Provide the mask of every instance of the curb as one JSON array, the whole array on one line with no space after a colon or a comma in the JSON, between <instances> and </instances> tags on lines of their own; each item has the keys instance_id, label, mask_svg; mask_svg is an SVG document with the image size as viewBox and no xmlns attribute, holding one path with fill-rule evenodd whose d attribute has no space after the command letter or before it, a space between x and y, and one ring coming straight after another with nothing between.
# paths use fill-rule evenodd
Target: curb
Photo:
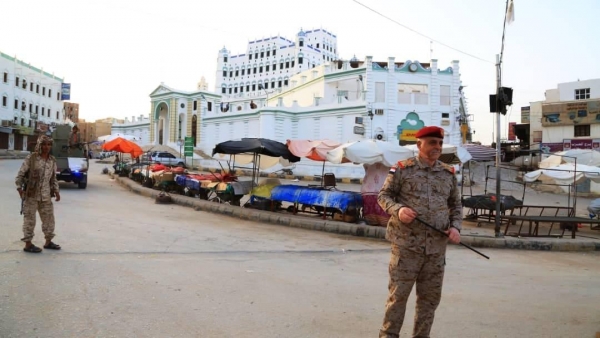
<instances>
[{"instance_id":1,"label":"curb","mask_svg":"<svg viewBox=\"0 0 600 338\"><path fill-rule=\"evenodd\" d=\"M190 207L197 211L204 211L252 221L269 223L305 229L334 233L342 235L348 235L385 240L386 228L380 227L325 220L310 219L305 217L271 212L267 211L237 207L226 204L220 204L186 196L171 194L171 198L174 204ZM461 239L464 244L480 248L553 251L581 251L585 252L600 251L600 242L573 240L564 241L532 240L513 238L493 238L469 236L465 235ZM156 198L161 192L150 188L146 188L128 178L111 175L117 183L135 193L147 197Z\"/></svg>"}]
</instances>

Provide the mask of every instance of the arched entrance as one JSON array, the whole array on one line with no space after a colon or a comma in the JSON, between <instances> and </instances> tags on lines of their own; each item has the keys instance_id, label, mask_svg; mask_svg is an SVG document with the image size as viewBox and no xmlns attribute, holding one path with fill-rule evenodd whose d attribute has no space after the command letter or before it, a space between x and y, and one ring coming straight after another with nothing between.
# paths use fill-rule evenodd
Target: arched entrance
<instances>
[{"instance_id":1,"label":"arched entrance","mask_svg":"<svg viewBox=\"0 0 600 338\"><path fill-rule=\"evenodd\" d=\"M168 143L170 138L169 131L169 118L168 107L166 103L162 102L156 107L155 118L155 127L154 125L155 131L155 144L164 145Z\"/></svg>"},{"instance_id":2,"label":"arched entrance","mask_svg":"<svg viewBox=\"0 0 600 338\"><path fill-rule=\"evenodd\" d=\"M197 126L197 116L194 114L192 118L191 135L193 139L193 144L195 148L196 146Z\"/></svg>"}]
</instances>

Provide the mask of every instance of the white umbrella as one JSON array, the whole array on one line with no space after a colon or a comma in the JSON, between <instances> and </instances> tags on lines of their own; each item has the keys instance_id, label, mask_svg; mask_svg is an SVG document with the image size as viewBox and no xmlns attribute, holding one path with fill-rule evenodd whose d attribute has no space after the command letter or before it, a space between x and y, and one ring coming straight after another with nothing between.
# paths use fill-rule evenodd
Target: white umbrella
<instances>
[{"instance_id":1,"label":"white umbrella","mask_svg":"<svg viewBox=\"0 0 600 338\"><path fill-rule=\"evenodd\" d=\"M574 165L573 163L566 163L554 167L533 171L525 174L523 178L525 182L534 182L543 176L554 179L558 184L565 185L571 185L574 181L576 183L587 177L596 183L600 183L600 168L581 164Z\"/></svg>"},{"instance_id":2,"label":"white umbrella","mask_svg":"<svg viewBox=\"0 0 600 338\"><path fill-rule=\"evenodd\" d=\"M595 150L587 149L570 149L572 150L558 152L546 158L539 163L539 168L548 168L556 166L565 163L574 163L576 158L577 165L582 164L592 166L600 166L600 152Z\"/></svg>"},{"instance_id":3,"label":"white umbrella","mask_svg":"<svg viewBox=\"0 0 600 338\"><path fill-rule=\"evenodd\" d=\"M108 142L113 140L119 137L125 139L129 141L138 141L142 138L131 135L127 135L118 133L116 134L100 136L97 140L103 142Z\"/></svg>"},{"instance_id":4,"label":"white umbrella","mask_svg":"<svg viewBox=\"0 0 600 338\"><path fill-rule=\"evenodd\" d=\"M355 163L369 164L382 163L389 168L394 165L399 161L407 159L413 156L413 152L403 147L388 142L376 140L365 140L354 142L346 143L328 152L327 157L328 161L336 164L343 163L343 159L346 158Z\"/></svg>"}]
</instances>

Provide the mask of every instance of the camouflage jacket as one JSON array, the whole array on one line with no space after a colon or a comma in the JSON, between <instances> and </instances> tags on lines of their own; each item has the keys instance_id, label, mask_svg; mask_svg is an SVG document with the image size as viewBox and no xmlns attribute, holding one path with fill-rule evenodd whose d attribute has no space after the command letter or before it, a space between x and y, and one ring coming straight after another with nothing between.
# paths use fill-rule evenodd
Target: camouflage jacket
<instances>
[{"instance_id":1,"label":"camouflage jacket","mask_svg":"<svg viewBox=\"0 0 600 338\"><path fill-rule=\"evenodd\" d=\"M420 219L441 230L446 230L451 226L461 230L462 207L456 178L454 174L454 168L439 161L430 167L416 156L407 160L398 162L396 166L392 167L378 196L379 205L391 216L387 226L386 239L396 245L406 247L413 251L431 254L445 252L447 238L417 221L406 224L399 220L398 212L402 206L410 207L416 211Z\"/></svg>"},{"instance_id":2,"label":"camouflage jacket","mask_svg":"<svg viewBox=\"0 0 600 338\"><path fill-rule=\"evenodd\" d=\"M34 198L39 201L50 201L53 192L59 192L59 186L56 177L57 166L55 158L49 154L48 160L44 160L38 153L32 153L25 158L25 159L17 175L15 183L18 188L21 187L24 182L28 181L26 193L27 198ZM29 181L29 173L31 160L31 156L35 156L34 161L34 168L31 168L31 178Z\"/></svg>"}]
</instances>

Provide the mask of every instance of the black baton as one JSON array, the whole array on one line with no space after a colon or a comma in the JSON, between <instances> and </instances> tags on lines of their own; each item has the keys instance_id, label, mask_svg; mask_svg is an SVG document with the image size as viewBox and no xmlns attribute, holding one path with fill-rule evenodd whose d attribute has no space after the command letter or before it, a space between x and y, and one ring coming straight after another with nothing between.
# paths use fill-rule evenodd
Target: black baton
<instances>
[{"instance_id":1,"label":"black baton","mask_svg":"<svg viewBox=\"0 0 600 338\"><path fill-rule=\"evenodd\" d=\"M447 237L449 237L449 235L445 232L434 227L421 219L417 217L415 219L423 224L428 227L438 232ZM470 246L461 242L457 243L467 248L484 257L487 259L489 259L489 257L473 248Z\"/></svg>"}]
</instances>

